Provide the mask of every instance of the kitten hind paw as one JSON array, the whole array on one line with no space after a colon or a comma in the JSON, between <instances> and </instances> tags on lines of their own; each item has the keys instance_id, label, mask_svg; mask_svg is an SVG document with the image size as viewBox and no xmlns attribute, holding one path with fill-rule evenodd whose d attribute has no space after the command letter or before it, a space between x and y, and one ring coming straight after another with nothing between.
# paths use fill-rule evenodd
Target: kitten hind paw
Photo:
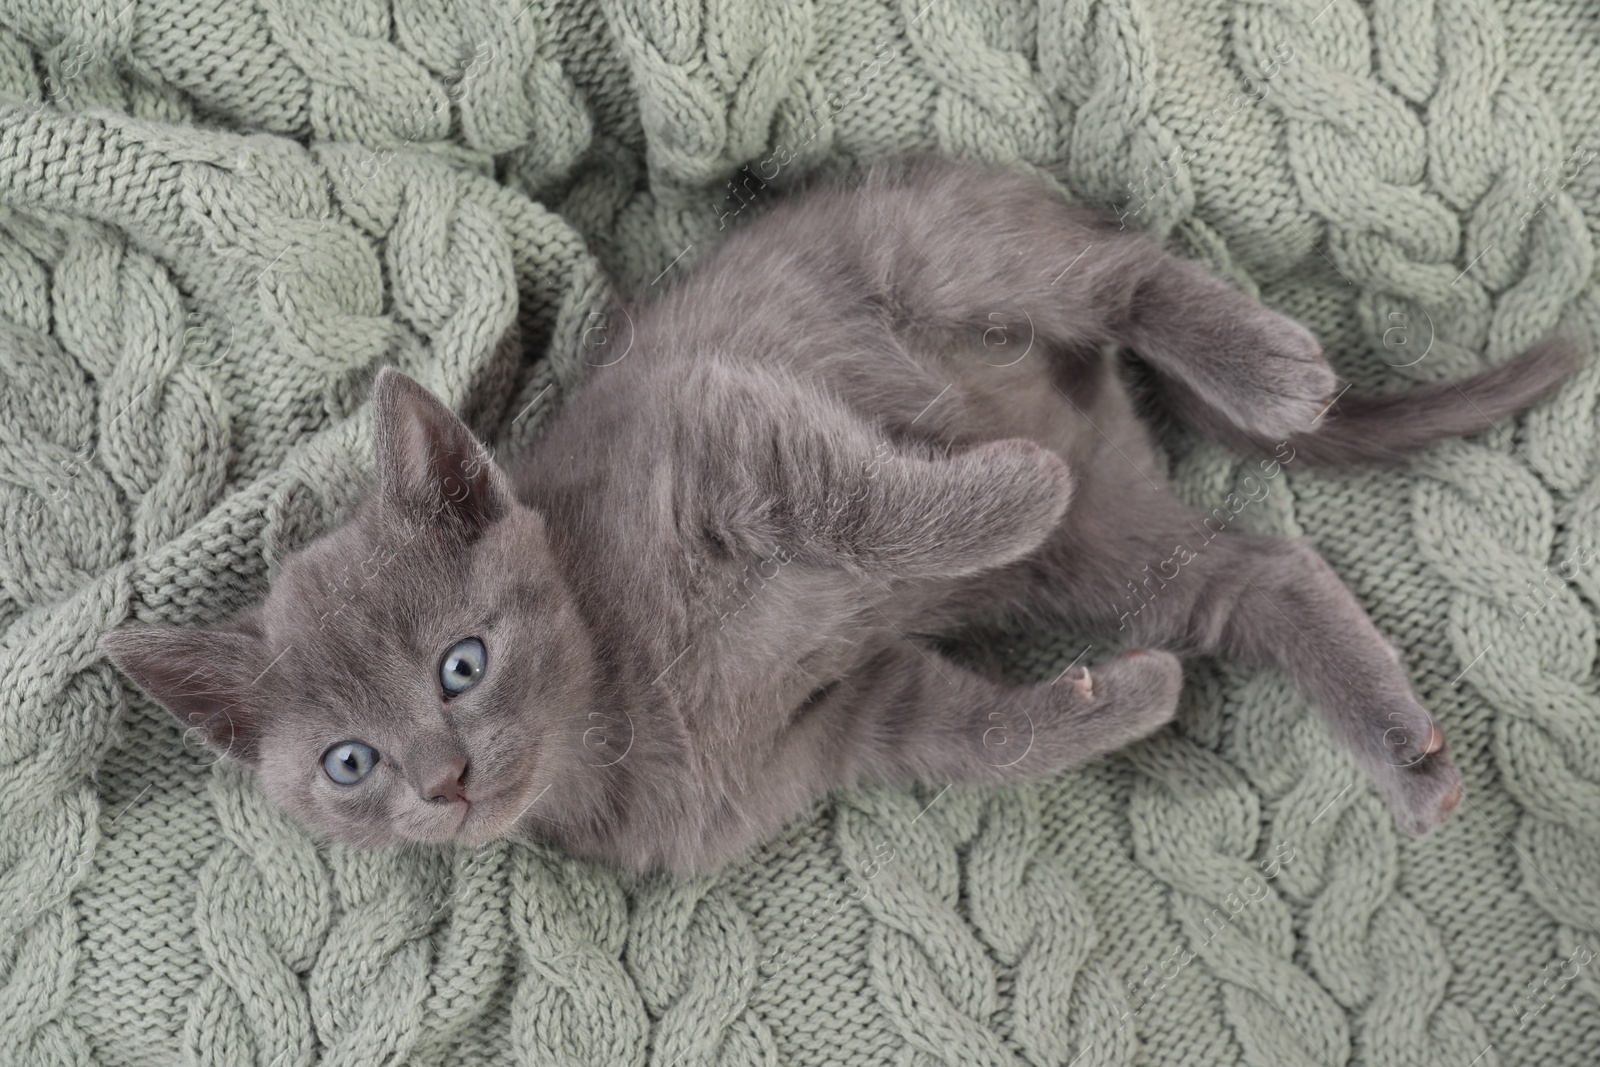
<instances>
[{"instance_id":1,"label":"kitten hind paw","mask_svg":"<svg viewBox=\"0 0 1600 1067\"><path fill-rule=\"evenodd\" d=\"M1422 761L1405 768L1390 768L1380 777L1379 786L1400 828L1412 836L1422 836L1430 833L1449 818L1464 797L1464 785L1460 771L1451 759L1442 752L1427 755Z\"/></svg>"},{"instance_id":2,"label":"kitten hind paw","mask_svg":"<svg viewBox=\"0 0 1600 1067\"><path fill-rule=\"evenodd\" d=\"M1096 668L1074 668L1050 685L1056 706L1100 755L1146 737L1174 718L1182 680L1182 669L1178 658L1167 652L1135 648Z\"/></svg>"},{"instance_id":3,"label":"kitten hind paw","mask_svg":"<svg viewBox=\"0 0 1600 1067\"><path fill-rule=\"evenodd\" d=\"M1419 704L1409 703L1406 707L1389 715L1391 723L1382 738L1383 760L1371 767L1374 779L1401 829L1414 836L1425 835L1447 820L1464 798L1464 786L1460 770L1451 758L1445 737L1428 711Z\"/></svg>"},{"instance_id":4,"label":"kitten hind paw","mask_svg":"<svg viewBox=\"0 0 1600 1067\"><path fill-rule=\"evenodd\" d=\"M1146 737L1174 718L1181 681L1181 668L1175 656L1162 652L1135 650L1095 669L1073 666L1052 681L1033 685L1007 706L986 712L980 727L984 763L1009 775L1032 776L1082 764Z\"/></svg>"},{"instance_id":5,"label":"kitten hind paw","mask_svg":"<svg viewBox=\"0 0 1600 1067\"><path fill-rule=\"evenodd\" d=\"M1235 324L1239 332L1238 343L1243 353L1249 353L1247 381L1236 383L1242 394L1237 405L1229 408L1228 415L1252 432L1279 440L1313 430L1326 413L1338 380L1323 354L1321 345L1310 331L1296 321L1262 306L1255 306Z\"/></svg>"}]
</instances>

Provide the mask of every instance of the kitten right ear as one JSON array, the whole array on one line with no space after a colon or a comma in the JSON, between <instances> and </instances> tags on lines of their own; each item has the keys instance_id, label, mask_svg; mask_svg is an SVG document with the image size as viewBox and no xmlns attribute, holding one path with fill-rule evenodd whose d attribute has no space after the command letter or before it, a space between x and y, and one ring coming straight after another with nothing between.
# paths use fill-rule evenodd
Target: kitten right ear
<instances>
[{"instance_id":1,"label":"kitten right ear","mask_svg":"<svg viewBox=\"0 0 1600 1067\"><path fill-rule=\"evenodd\" d=\"M390 501L410 509L420 509L431 517L454 521L471 537L507 512L515 497L506 477L471 431L447 406L415 380L389 366L380 370L374 385L374 421L380 493Z\"/></svg>"},{"instance_id":2,"label":"kitten right ear","mask_svg":"<svg viewBox=\"0 0 1600 1067\"><path fill-rule=\"evenodd\" d=\"M221 755L249 765L259 757L259 722L245 700L252 682L259 677L258 662L261 656L261 637L237 630L148 627L113 631L104 634L98 643L109 659L144 691L185 725L196 730L203 743Z\"/></svg>"}]
</instances>

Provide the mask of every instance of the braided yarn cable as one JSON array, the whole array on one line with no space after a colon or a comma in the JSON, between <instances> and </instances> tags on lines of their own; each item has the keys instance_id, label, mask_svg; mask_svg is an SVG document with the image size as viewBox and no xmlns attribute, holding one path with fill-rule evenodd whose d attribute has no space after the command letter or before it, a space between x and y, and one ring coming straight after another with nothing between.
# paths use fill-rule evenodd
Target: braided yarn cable
<instances>
[{"instance_id":1,"label":"braided yarn cable","mask_svg":"<svg viewBox=\"0 0 1600 1067\"><path fill-rule=\"evenodd\" d=\"M556 1061L642 1065L647 1062L649 1027L640 991L629 978L621 959L627 936L626 911L617 877L539 846L523 846L514 853L511 879L510 928L514 935L519 976L513 1004L511 1038L518 1058L534 1062Z\"/></svg>"},{"instance_id":2,"label":"braided yarn cable","mask_svg":"<svg viewBox=\"0 0 1600 1067\"><path fill-rule=\"evenodd\" d=\"M997 967L956 909L961 874L957 848L960 830L949 825L950 809L972 800L961 795L942 798L922 813L914 796L860 790L840 799L836 830L842 861L854 871L882 865L860 902L875 918L868 954L872 985L883 1009L904 1041L927 1062L954 1064L1015 1064L1016 1056L985 1023L1000 1010ZM885 859L880 844L889 844L893 857Z\"/></svg>"},{"instance_id":3,"label":"braided yarn cable","mask_svg":"<svg viewBox=\"0 0 1600 1067\"><path fill-rule=\"evenodd\" d=\"M628 951L629 969L654 1023L650 1062L658 1067L676 1064L778 1064L780 1060L771 1030L754 1012L748 1000L759 975L757 943L750 918L717 877L691 880L655 879L636 895Z\"/></svg>"},{"instance_id":4,"label":"braided yarn cable","mask_svg":"<svg viewBox=\"0 0 1600 1067\"><path fill-rule=\"evenodd\" d=\"M1133 1033L1122 1026L1125 1006L1118 974L1098 950L1102 941L1093 910L1074 883L1069 865L1043 848L1042 788L989 797L984 802L979 832L969 843L963 876L971 919L1002 973L1001 985L1009 987L1009 1003L1002 1006L999 1018L1026 1063L1118 1064L1130 1062L1134 1047Z\"/></svg>"}]
</instances>

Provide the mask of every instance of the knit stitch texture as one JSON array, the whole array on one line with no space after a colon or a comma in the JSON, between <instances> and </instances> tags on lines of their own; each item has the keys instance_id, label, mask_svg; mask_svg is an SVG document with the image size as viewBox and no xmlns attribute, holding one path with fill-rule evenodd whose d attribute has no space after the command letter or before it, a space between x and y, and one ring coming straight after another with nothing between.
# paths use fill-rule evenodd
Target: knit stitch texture
<instances>
[{"instance_id":1,"label":"knit stitch texture","mask_svg":"<svg viewBox=\"0 0 1600 1067\"><path fill-rule=\"evenodd\" d=\"M1344 379L1380 391L1499 362L1556 327L1600 342L1600 17L1589 0L705 0L257 0L3 0L0 15L0 671L0 1065L934 1065L1584 1065L1600 1046L1600 712L1595 665L1600 573L1599 362L1531 413L1388 470L1284 471L1236 527L1306 537L1327 556L1395 644L1458 754L1470 792L1457 818L1423 841L1401 837L1371 787L1281 672L1218 659L1191 663L1179 724L1117 756L1033 787L864 789L825 801L747 863L702 880L628 879L534 845L368 852L318 846L238 769L214 765L96 652L98 635L125 622L214 623L261 595L283 554L341 520L372 468L367 386L384 361L418 376L513 451L621 336L605 314L612 284L639 291L711 250L746 199L849 162L913 149L1016 164L1164 239L1314 328ZM1037 679L1110 652L1114 635L1037 632L987 642L1006 671ZM1254 467L1216 447L1175 435L1164 443L1184 498L1210 510Z\"/></svg>"}]
</instances>

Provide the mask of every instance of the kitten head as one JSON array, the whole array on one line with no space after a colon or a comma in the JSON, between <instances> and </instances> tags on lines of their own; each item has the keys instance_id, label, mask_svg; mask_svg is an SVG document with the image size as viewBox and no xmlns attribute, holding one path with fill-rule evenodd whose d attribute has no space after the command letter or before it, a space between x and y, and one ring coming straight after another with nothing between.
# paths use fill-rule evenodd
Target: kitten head
<instances>
[{"instance_id":1,"label":"kitten head","mask_svg":"<svg viewBox=\"0 0 1600 1067\"><path fill-rule=\"evenodd\" d=\"M288 558L265 600L223 626L209 629L141 628L108 633L101 642L112 661L213 751L257 769L268 795L312 826L352 845L485 840L505 835L569 761L561 757L594 694L592 643L549 546L540 514L517 501L506 476L461 421L414 380L386 367L373 391L379 485L351 521Z\"/></svg>"}]
</instances>

